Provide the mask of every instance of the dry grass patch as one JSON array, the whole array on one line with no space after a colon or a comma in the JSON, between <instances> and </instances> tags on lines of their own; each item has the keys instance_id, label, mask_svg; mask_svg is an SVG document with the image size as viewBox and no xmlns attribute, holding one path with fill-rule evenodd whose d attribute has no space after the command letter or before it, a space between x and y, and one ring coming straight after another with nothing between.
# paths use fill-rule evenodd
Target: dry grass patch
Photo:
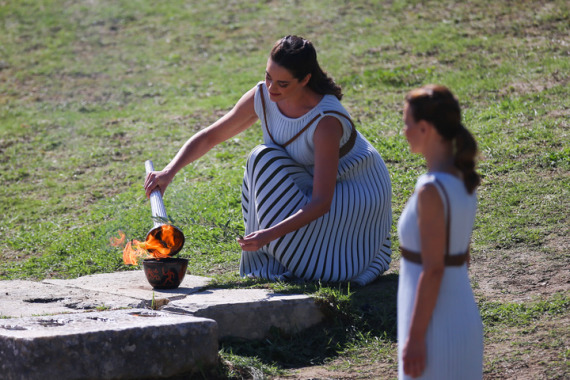
<instances>
[{"instance_id":1,"label":"dry grass patch","mask_svg":"<svg viewBox=\"0 0 570 380\"><path fill-rule=\"evenodd\" d=\"M570 340L570 317L568 314L556 319L543 318L533 326L509 328L500 327L487 332L484 355L485 359L485 372L484 379L526 379L530 380L549 379L567 379L570 374L569 359L570 355L568 344Z\"/></svg>"}]
</instances>

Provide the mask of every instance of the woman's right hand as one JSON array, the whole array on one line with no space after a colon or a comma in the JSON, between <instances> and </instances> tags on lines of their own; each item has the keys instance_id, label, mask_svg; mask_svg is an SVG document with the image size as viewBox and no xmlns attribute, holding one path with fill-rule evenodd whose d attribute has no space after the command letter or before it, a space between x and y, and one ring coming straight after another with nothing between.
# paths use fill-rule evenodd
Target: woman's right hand
<instances>
[{"instance_id":1,"label":"woman's right hand","mask_svg":"<svg viewBox=\"0 0 570 380\"><path fill-rule=\"evenodd\" d=\"M260 249L264 246L270 243L274 239L270 230L265 229L253 232L246 236L237 238L236 240L240 246L243 251L256 251Z\"/></svg>"},{"instance_id":2,"label":"woman's right hand","mask_svg":"<svg viewBox=\"0 0 570 380\"><path fill-rule=\"evenodd\" d=\"M426 343L424 339L413 339L409 337L403 349L402 357L404 373L409 376L414 378L421 376L425 369L426 363Z\"/></svg>"},{"instance_id":3,"label":"woman's right hand","mask_svg":"<svg viewBox=\"0 0 570 380\"><path fill-rule=\"evenodd\" d=\"M153 171L146 176L144 187L147 198L158 187L163 195L168 186L177 172L190 163L201 157L218 144L225 141L250 127L258 120L254 107L255 86L241 97L238 102L231 111L218 120L213 124L197 133L190 138L186 142L173 159L162 171Z\"/></svg>"},{"instance_id":4,"label":"woman's right hand","mask_svg":"<svg viewBox=\"0 0 570 380\"><path fill-rule=\"evenodd\" d=\"M166 189L173 179L167 171L163 170L164 171L153 171L147 174L144 185L145 192L148 199L151 193L158 188L163 196Z\"/></svg>"}]
</instances>

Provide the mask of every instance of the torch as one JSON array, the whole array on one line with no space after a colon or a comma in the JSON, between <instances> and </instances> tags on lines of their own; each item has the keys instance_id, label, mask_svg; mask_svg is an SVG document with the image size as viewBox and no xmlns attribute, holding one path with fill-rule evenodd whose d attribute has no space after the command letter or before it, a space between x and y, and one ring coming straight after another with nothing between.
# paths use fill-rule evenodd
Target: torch
<instances>
[{"instance_id":1,"label":"torch","mask_svg":"<svg viewBox=\"0 0 570 380\"><path fill-rule=\"evenodd\" d=\"M158 188L150 193L151 212L154 226L148 233L146 239L146 249L154 256L160 258L171 257L177 254L183 247L185 240L183 232L178 228L168 223L168 218L160 190ZM145 163L146 174L154 171L153 162L148 159Z\"/></svg>"},{"instance_id":2,"label":"torch","mask_svg":"<svg viewBox=\"0 0 570 380\"><path fill-rule=\"evenodd\" d=\"M178 287L184 278L187 269L188 259L182 258L172 258L182 249L185 240L184 235L180 229L168 223L168 219L160 190L158 188L151 192L150 197L151 209L154 227L148 233L144 244L146 249L155 259L145 259L143 262L143 267L146 278L153 287L159 289L173 289ZM154 171L153 163L149 159L145 163L146 174Z\"/></svg>"}]
</instances>

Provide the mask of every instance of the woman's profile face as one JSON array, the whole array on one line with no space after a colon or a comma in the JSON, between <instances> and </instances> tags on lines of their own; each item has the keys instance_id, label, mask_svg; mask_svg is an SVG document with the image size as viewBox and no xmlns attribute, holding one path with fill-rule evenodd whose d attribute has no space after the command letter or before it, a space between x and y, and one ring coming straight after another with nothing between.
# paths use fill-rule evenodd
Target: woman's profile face
<instances>
[{"instance_id":1,"label":"woman's profile face","mask_svg":"<svg viewBox=\"0 0 570 380\"><path fill-rule=\"evenodd\" d=\"M267 63L265 77L265 83L272 101L277 102L288 98L302 90L308 81L308 77L301 81L300 81L293 76L290 71L274 62L270 57Z\"/></svg>"},{"instance_id":2,"label":"woman's profile face","mask_svg":"<svg viewBox=\"0 0 570 380\"><path fill-rule=\"evenodd\" d=\"M404 126L403 130L410 147L411 153L421 153L420 147L423 140L423 136L422 129L418 122L415 121L412 115L411 108L407 102L404 107L403 118Z\"/></svg>"}]
</instances>

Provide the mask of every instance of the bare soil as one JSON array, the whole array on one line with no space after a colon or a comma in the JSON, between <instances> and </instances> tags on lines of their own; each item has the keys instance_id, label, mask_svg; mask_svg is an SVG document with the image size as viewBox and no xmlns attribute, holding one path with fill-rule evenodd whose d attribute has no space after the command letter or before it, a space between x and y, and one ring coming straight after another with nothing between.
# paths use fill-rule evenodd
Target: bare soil
<instances>
[{"instance_id":1,"label":"bare soil","mask_svg":"<svg viewBox=\"0 0 570 380\"><path fill-rule=\"evenodd\" d=\"M523 248L475 253L470 268L470 274L476 298L489 301L512 302L525 302L547 298L557 293L567 293L570 289L570 256L568 250L570 240L569 236L556 236L548 239L544 247ZM504 327L488 330L485 335L484 364L484 379L564 379L570 376L568 361L565 357L570 343L570 315L556 317L544 317L532 326ZM363 359L356 363L351 363L348 370L340 369L348 367L344 359L338 359L325 365L300 368L292 371L286 376L281 376L276 379L311 379L315 380L338 379L397 379L397 370L396 343L394 343L393 355L384 362ZM386 284L377 282L368 286L371 291ZM399 261L395 261L389 272L393 273L399 269Z\"/></svg>"},{"instance_id":2,"label":"bare soil","mask_svg":"<svg viewBox=\"0 0 570 380\"><path fill-rule=\"evenodd\" d=\"M556 237L551 243L560 247L559 249L552 249L535 247L526 249L518 248L482 253L474 258L470 271L476 297L493 301L510 302L521 302L541 298L545 298L557 292L567 292L570 288L570 254L562 252L562 246L570 247L570 237Z\"/></svg>"}]
</instances>

